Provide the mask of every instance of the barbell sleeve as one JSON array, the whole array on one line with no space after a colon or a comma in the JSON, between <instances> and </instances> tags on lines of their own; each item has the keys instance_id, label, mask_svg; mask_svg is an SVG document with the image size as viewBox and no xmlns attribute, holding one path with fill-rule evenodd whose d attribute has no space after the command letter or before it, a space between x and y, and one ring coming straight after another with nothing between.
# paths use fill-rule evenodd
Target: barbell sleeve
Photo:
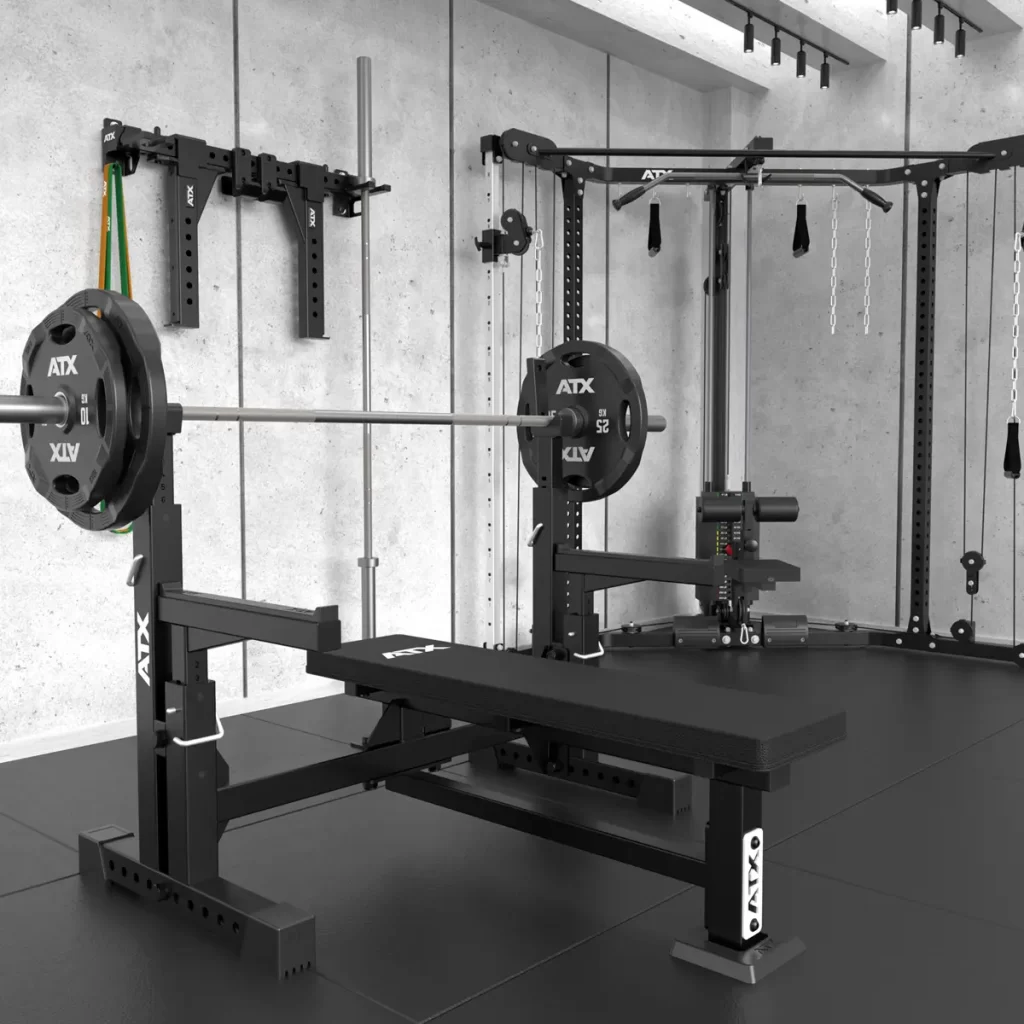
<instances>
[{"instance_id":1,"label":"barbell sleeve","mask_svg":"<svg viewBox=\"0 0 1024 1024\"><path fill-rule=\"evenodd\" d=\"M382 424L496 426L543 429L558 425L558 415L495 415L491 414L410 412L285 408L211 407L182 407L182 420L188 421L266 422L293 423L377 423ZM0 396L0 423L27 424L63 423L69 409L63 398L46 399L35 396ZM663 432L668 424L663 416L649 415L648 432Z\"/></svg>"}]
</instances>

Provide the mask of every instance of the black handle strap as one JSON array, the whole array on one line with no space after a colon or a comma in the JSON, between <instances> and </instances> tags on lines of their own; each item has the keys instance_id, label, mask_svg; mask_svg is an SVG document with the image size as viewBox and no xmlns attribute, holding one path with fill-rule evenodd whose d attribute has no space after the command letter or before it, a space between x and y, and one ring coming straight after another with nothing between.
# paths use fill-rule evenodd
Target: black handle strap
<instances>
[{"instance_id":1,"label":"black handle strap","mask_svg":"<svg viewBox=\"0 0 1024 1024\"><path fill-rule=\"evenodd\" d=\"M1019 421L1012 421L1007 424L1007 439L1003 467L1005 477L1012 479L1019 479L1021 475L1022 463L1019 434Z\"/></svg>"},{"instance_id":2,"label":"black handle strap","mask_svg":"<svg viewBox=\"0 0 1024 1024\"><path fill-rule=\"evenodd\" d=\"M806 254L810 247L810 237L807 223L806 204L797 204L797 216L793 239L793 257L798 258Z\"/></svg>"},{"instance_id":3,"label":"black handle strap","mask_svg":"<svg viewBox=\"0 0 1024 1024\"><path fill-rule=\"evenodd\" d=\"M649 256L653 258L661 251L662 239L660 215L660 201L652 200L650 207L650 216L648 240L648 248Z\"/></svg>"}]
</instances>

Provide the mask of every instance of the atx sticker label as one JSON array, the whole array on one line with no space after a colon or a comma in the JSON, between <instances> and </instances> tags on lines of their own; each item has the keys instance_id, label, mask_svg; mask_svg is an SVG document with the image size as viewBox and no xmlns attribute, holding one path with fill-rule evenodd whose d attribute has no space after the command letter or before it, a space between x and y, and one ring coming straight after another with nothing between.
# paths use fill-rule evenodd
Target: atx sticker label
<instances>
[{"instance_id":1,"label":"atx sticker label","mask_svg":"<svg viewBox=\"0 0 1024 1024\"><path fill-rule=\"evenodd\" d=\"M55 462L64 463L68 462L72 463L76 462L80 447L80 443L59 442L57 443L50 442L51 452L51 463Z\"/></svg>"},{"instance_id":2,"label":"atx sticker label","mask_svg":"<svg viewBox=\"0 0 1024 1024\"><path fill-rule=\"evenodd\" d=\"M50 377L56 376L61 377L73 375L77 375L77 371L75 367L75 362L77 358L77 354L66 356L59 356L51 357L48 366L47 376Z\"/></svg>"},{"instance_id":3,"label":"atx sticker label","mask_svg":"<svg viewBox=\"0 0 1024 1024\"><path fill-rule=\"evenodd\" d=\"M743 838L743 884L742 940L748 940L763 931L763 828L757 828L745 834Z\"/></svg>"},{"instance_id":4,"label":"atx sticker label","mask_svg":"<svg viewBox=\"0 0 1024 1024\"><path fill-rule=\"evenodd\" d=\"M594 394L592 385L594 378L569 378L561 380L556 389L556 394Z\"/></svg>"},{"instance_id":5,"label":"atx sticker label","mask_svg":"<svg viewBox=\"0 0 1024 1024\"><path fill-rule=\"evenodd\" d=\"M136 614L137 622L137 673L146 686L150 686L150 647L149 624L149 612L144 616Z\"/></svg>"},{"instance_id":6,"label":"atx sticker label","mask_svg":"<svg viewBox=\"0 0 1024 1024\"><path fill-rule=\"evenodd\" d=\"M563 461L568 462L578 462L589 463L595 450L594 446L585 448L578 446L574 446L567 448L563 448Z\"/></svg>"},{"instance_id":7,"label":"atx sticker label","mask_svg":"<svg viewBox=\"0 0 1024 1024\"><path fill-rule=\"evenodd\" d=\"M446 646L430 645L415 647L395 651L382 653L385 659L392 659L398 657L415 655L448 649L450 648Z\"/></svg>"}]
</instances>

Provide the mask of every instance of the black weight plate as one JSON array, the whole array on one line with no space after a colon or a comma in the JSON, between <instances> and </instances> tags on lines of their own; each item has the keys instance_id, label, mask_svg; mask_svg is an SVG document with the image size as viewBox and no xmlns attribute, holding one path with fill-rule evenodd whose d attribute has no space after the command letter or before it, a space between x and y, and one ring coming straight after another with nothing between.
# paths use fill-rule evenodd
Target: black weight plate
<instances>
[{"instance_id":1,"label":"black weight plate","mask_svg":"<svg viewBox=\"0 0 1024 1024\"><path fill-rule=\"evenodd\" d=\"M153 324L140 306L127 297L111 291L91 289L75 294L68 304L99 311L118 339L127 394L128 424L125 461L122 474L110 493L102 496L107 505L102 513L73 513L70 518L78 525L88 529L119 529L131 523L149 508L160 486L167 438L167 394L159 337ZM98 526L88 517L112 518L110 522Z\"/></svg>"},{"instance_id":2,"label":"black weight plate","mask_svg":"<svg viewBox=\"0 0 1024 1024\"><path fill-rule=\"evenodd\" d=\"M108 325L79 308L64 306L54 311L32 331L24 351L21 394L48 398L60 394L68 404L66 424L23 424L21 429L27 472L36 490L65 516L96 505L120 476L124 465L124 446L128 423L125 385L116 338Z\"/></svg>"},{"instance_id":3,"label":"black weight plate","mask_svg":"<svg viewBox=\"0 0 1024 1024\"><path fill-rule=\"evenodd\" d=\"M561 464L562 481L572 501L590 501L605 498L625 485L639 467L648 432L648 410L641 378L630 362L619 352L603 344L584 342L579 345L561 345L544 354L540 366L545 388L540 409L531 408L532 381L524 379L518 410L520 416L556 412L562 408L575 407L584 411L586 426L580 436L561 438ZM519 428L517 432L524 465L535 482L539 480L540 446L552 443L550 438L537 436L528 428Z\"/></svg>"},{"instance_id":4,"label":"black weight plate","mask_svg":"<svg viewBox=\"0 0 1024 1024\"><path fill-rule=\"evenodd\" d=\"M103 510L87 507L63 511L76 525L91 531L118 529L130 524L150 506L160 485L167 434L167 395L157 332L141 307L126 297L110 291L91 289L75 294L44 323L56 323L73 311L95 319L98 312L104 335L115 347L114 371L123 384L125 399L118 427L124 430L119 474L106 488L94 490L92 503L107 502Z\"/></svg>"}]
</instances>

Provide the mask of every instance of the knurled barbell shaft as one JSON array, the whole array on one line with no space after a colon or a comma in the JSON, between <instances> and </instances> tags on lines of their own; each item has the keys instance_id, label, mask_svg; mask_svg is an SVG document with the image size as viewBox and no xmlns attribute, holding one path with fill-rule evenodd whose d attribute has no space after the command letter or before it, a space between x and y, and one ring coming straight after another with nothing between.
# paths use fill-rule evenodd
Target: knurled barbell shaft
<instances>
[{"instance_id":1,"label":"knurled barbell shaft","mask_svg":"<svg viewBox=\"0 0 1024 1024\"><path fill-rule=\"evenodd\" d=\"M12 396L0 395L0 423L25 424L57 424L63 422L68 412L67 402L58 399L46 399L33 396Z\"/></svg>"},{"instance_id":2,"label":"knurled barbell shaft","mask_svg":"<svg viewBox=\"0 0 1024 1024\"><path fill-rule=\"evenodd\" d=\"M265 422L296 423L361 423L423 425L453 425L515 427L540 429L552 426L558 418L544 415L500 415L461 413L443 413L279 408L203 407L182 407L182 420L188 421ZM0 396L0 423L61 424L68 413L66 403L59 399L43 399L33 396ZM664 417L652 415L648 417L648 432L663 432L667 425Z\"/></svg>"}]
</instances>

